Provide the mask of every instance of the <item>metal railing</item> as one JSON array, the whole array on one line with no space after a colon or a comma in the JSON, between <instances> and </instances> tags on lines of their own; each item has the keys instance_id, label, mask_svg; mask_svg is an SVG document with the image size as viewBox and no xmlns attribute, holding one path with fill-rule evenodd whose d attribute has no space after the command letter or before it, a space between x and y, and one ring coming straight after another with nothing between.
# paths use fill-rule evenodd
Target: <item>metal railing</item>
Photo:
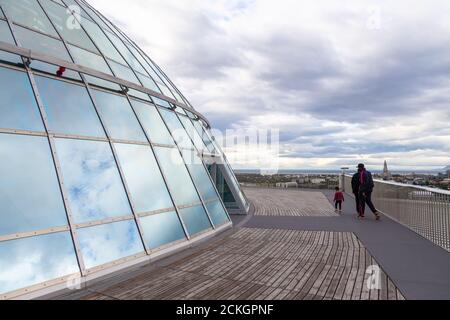
<instances>
[{"instance_id":1,"label":"metal railing","mask_svg":"<svg viewBox=\"0 0 450 320\"><path fill-rule=\"evenodd\" d=\"M373 194L373 201L379 211L405 226L448 251L450 251L450 192L448 191L384 181L375 180L375 186ZM344 180L345 191L350 194L352 193L351 180L351 176L345 175Z\"/></svg>"}]
</instances>

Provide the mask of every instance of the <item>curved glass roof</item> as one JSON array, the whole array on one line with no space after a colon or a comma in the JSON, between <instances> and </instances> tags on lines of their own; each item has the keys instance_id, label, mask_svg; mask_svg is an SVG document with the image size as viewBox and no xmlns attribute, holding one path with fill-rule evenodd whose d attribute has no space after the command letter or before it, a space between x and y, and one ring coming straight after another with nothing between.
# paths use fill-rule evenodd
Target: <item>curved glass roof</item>
<instances>
[{"instance_id":1,"label":"curved glass roof","mask_svg":"<svg viewBox=\"0 0 450 320\"><path fill-rule=\"evenodd\" d=\"M208 129L181 93L156 64L131 40L84 1L76 0L0 0L0 177L0 299L15 297L91 274L133 261L140 262L162 251L169 251L213 233L231 224L224 202L231 198L245 207L238 184ZM33 51L41 59L31 59ZM72 68L66 68L62 61L67 61Z\"/></svg>"}]
</instances>

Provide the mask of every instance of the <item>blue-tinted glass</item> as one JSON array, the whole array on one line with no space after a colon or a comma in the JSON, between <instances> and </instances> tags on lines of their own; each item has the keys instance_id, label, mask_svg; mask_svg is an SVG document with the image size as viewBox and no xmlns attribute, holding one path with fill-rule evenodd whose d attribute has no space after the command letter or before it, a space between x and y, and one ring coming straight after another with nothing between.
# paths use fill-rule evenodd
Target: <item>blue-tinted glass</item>
<instances>
[{"instance_id":1,"label":"blue-tinted glass","mask_svg":"<svg viewBox=\"0 0 450 320\"><path fill-rule=\"evenodd\" d=\"M191 149L193 146L191 141L186 131L179 120L175 113L164 109L160 109L161 114L164 120L172 134L173 137L179 146L183 148L187 148Z\"/></svg>"},{"instance_id":2,"label":"blue-tinted glass","mask_svg":"<svg viewBox=\"0 0 450 320\"><path fill-rule=\"evenodd\" d=\"M108 74L108 75L112 75L111 71L103 57L83 49L70 45L68 45L70 51L76 63L83 66Z\"/></svg>"},{"instance_id":3,"label":"blue-tinted glass","mask_svg":"<svg viewBox=\"0 0 450 320\"><path fill-rule=\"evenodd\" d=\"M64 40L71 43L86 49L96 52L98 51L93 43L89 38L73 15L70 14L67 9L51 1L46 0L41 2L45 10L49 16L51 20L56 27L59 33Z\"/></svg>"},{"instance_id":4,"label":"blue-tinted glass","mask_svg":"<svg viewBox=\"0 0 450 320\"><path fill-rule=\"evenodd\" d=\"M179 240L186 239L185 234L179 219L176 212L167 212L142 218L140 218L141 225L144 233L144 238L147 244L150 248L154 249Z\"/></svg>"},{"instance_id":5,"label":"blue-tinted glass","mask_svg":"<svg viewBox=\"0 0 450 320\"><path fill-rule=\"evenodd\" d=\"M121 165L137 211L141 213L149 212L173 207L172 202L150 146L145 146L122 144L115 145Z\"/></svg>"},{"instance_id":6,"label":"blue-tinted glass","mask_svg":"<svg viewBox=\"0 0 450 320\"><path fill-rule=\"evenodd\" d=\"M6 22L4 21L0 21L0 41L15 45L12 35L8 26ZM22 63L20 56L19 56L2 51L0 51L0 60L9 61L9 62L18 63ZM0 13L1 15L1 11L0 9Z\"/></svg>"},{"instance_id":7,"label":"blue-tinted glass","mask_svg":"<svg viewBox=\"0 0 450 320\"><path fill-rule=\"evenodd\" d=\"M113 61L109 61L109 64L115 75L117 77L139 85L141 85L141 84L131 69Z\"/></svg>"},{"instance_id":8,"label":"blue-tinted glass","mask_svg":"<svg viewBox=\"0 0 450 320\"><path fill-rule=\"evenodd\" d=\"M200 200L191 179L179 152L177 149L156 147L155 151L167 180L170 189L176 203L179 206L192 204L194 203L198 203Z\"/></svg>"},{"instance_id":9,"label":"blue-tinted glass","mask_svg":"<svg viewBox=\"0 0 450 320\"><path fill-rule=\"evenodd\" d=\"M175 143L163 121L155 106L132 100L132 104L134 109L140 120L151 142L161 144L171 145L175 145Z\"/></svg>"},{"instance_id":10,"label":"blue-tinted glass","mask_svg":"<svg viewBox=\"0 0 450 320\"><path fill-rule=\"evenodd\" d=\"M61 133L75 135L99 137L105 137L105 134L86 89L83 87L44 77L36 76L36 81L43 103L45 107L51 131Z\"/></svg>"},{"instance_id":11,"label":"blue-tinted glass","mask_svg":"<svg viewBox=\"0 0 450 320\"><path fill-rule=\"evenodd\" d=\"M185 225L190 236L193 236L199 233L208 229L211 229L211 225L203 206L197 206L189 208L180 210L181 217Z\"/></svg>"},{"instance_id":12,"label":"blue-tinted glass","mask_svg":"<svg viewBox=\"0 0 450 320\"><path fill-rule=\"evenodd\" d=\"M161 93L161 91L156 84L152 79L139 73L137 73L137 75L143 86L158 93Z\"/></svg>"},{"instance_id":13,"label":"blue-tinted glass","mask_svg":"<svg viewBox=\"0 0 450 320\"><path fill-rule=\"evenodd\" d=\"M194 127L192 123L189 118L181 116L179 116L179 118L186 130L186 131L194 143L194 144L199 151L207 149L203 141Z\"/></svg>"},{"instance_id":14,"label":"blue-tinted glass","mask_svg":"<svg viewBox=\"0 0 450 320\"><path fill-rule=\"evenodd\" d=\"M121 89L119 85L115 83L98 78L87 75L84 75L86 80L89 84L92 84L101 87L109 89L116 91L121 91Z\"/></svg>"},{"instance_id":15,"label":"blue-tinted glass","mask_svg":"<svg viewBox=\"0 0 450 320\"><path fill-rule=\"evenodd\" d=\"M127 99L123 97L99 91L93 91L96 104L110 134L113 139L147 142L146 138L132 109Z\"/></svg>"},{"instance_id":16,"label":"blue-tinted glass","mask_svg":"<svg viewBox=\"0 0 450 320\"><path fill-rule=\"evenodd\" d=\"M215 226L219 226L228 222L229 222L229 219L223 207L219 201L215 201L217 202L208 203L206 206L210 216Z\"/></svg>"},{"instance_id":17,"label":"blue-tinted glass","mask_svg":"<svg viewBox=\"0 0 450 320\"><path fill-rule=\"evenodd\" d=\"M51 35L56 37L58 36L42 9L39 5L36 0L0 0L0 4L7 14L12 20L28 27Z\"/></svg>"},{"instance_id":18,"label":"blue-tinted glass","mask_svg":"<svg viewBox=\"0 0 450 320\"><path fill-rule=\"evenodd\" d=\"M112 262L124 258L129 257L144 251L144 249L134 220L126 221L87 228L77 230L78 237L85 265L88 269Z\"/></svg>"},{"instance_id":19,"label":"blue-tinted glass","mask_svg":"<svg viewBox=\"0 0 450 320\"><path fill-rule=\"evenodd\" d=\"M154 103L160 106L167 108L171 108L171 107L170 103L166 101L156 97L153 96L151 97Z\"/></svg>"},{"instance_id":20,"label":"blue-tinted glass","mask_svg":"<svg viewBox=\"0 0 450 320\"><path fill-rule=\"evenodd\" d=\"M107 32L108 38L112 41L114 45L122 55L130 66L135 70L141 73L145 74L146 72L136 59L128 49L118 37L109 32Z\"/></svg>"},{"instance_id":21,"label":"blue-tinted glass","mask_svg":"<svg viewBox=\"0 0 450 320\"><path fill-rule=\"evenodd\" d=\"M198 153L188 150L182 150L183 158L190 172L195 184L197 187L203 199L206 200L217 199L218 197L208 173L207 172L200 157L196 154Z\"/></svg>"},{"instance_id":22,"label":"blue-tinted glass","mask_svg":"<svg viewBox=\"0 0 450 320\"><path fill-rule=\"evenodd\" d=\"M67 225L66 215L49 145L47 138L28 136L0 134L0 235L7 235L38 230Z\"/></svg>"},{"instance_id":23,"label":"blue-tinted glass","mask_svg":"<svg viewBox=\"0 0 450 320\"><path fill-rule=\"evenodd\" d=\"M87 19L82 18L81 21L82 26L84 27L86 31L93 40L99 48L103 55L107 57L123 64L126 63L100 28L99 26Z\"/></svg>"},{"instance_id":24,"label":"blue-tinted glass","mask_svg":"<svg viewBox=\"0 0 450 320\"><path fill-rule=\"evenodd\" d=\"M0 128L17 129L35 131L45 131L29 80L26 73L4 68L0 68L0 92Z\"/></svg>"},{"instance_id":25,"label":"blue-tinted glass","mask_svg":"<svg viewBox=\"0 0 450 320\"><path fill-rule=\"evenodd\" d=\"M114 159L109 144L105 142L88 141L64 139L57 139L56 144L57 150L61 165L65 186L68 193L69 203L76 223L82 223L104 219L119 216L124 216L132 214L120 176Z\"/></svg>"},{"instance_id":26,"label":"blue-tinted glass","mask_svg":"<svg viewBox=\"0 0 450 320\"><path fill-rule=\"evenodd\" d=\"M0 242L0 293L6 293L21 289L66 276L79 273L79 270L71 237L68 232L40 236L5 242Z\"/></svg>"},{"instance_id":27,"label":"blue-tinted glass","mask_svg":"<svg viewBox=\"0 0 450 320\"><path fill-rule=\"evenodd\" d=\"M72 62L72 61L65 47L61 41L52 38L29 30L15 25L15 34L18 40L23 47L39 53L48 54L54 57L62 59L67 61ZM33 62L32 64L32 65L36 62Z\"/></svg>"}]
</instances>

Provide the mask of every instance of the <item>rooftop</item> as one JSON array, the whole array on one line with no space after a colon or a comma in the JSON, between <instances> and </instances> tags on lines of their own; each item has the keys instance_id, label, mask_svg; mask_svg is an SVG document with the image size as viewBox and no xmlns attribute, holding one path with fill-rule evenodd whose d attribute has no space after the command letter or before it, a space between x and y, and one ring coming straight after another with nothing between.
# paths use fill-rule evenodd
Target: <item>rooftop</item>
<instances>
[{"instance_id":1,"label":"rooftop","mask_svg":"<svg viewBox=\"0 0 450 320\"><path fill-rule=\"evenodd\" d=\"M365 220L358 220L354 213L353 199L347 198L341 215L336 215L331 204L332 192L246 188L245 192L254 206L253 214L248 217L234 216L234 228L218 237L213 241L200 245L182 253L151 264L140 266L93 283L80 290L62 293L52 298L61 299L213 299L239 299L250 300L273 299L336 299L340 300L379 299L450 299L450 253L388 217L384 217L380 223L368 216ZM367 284L370 274L366 273L369 267L375 265L381 268L381 290L369 290Z\"/></svg>"}]
</instances>

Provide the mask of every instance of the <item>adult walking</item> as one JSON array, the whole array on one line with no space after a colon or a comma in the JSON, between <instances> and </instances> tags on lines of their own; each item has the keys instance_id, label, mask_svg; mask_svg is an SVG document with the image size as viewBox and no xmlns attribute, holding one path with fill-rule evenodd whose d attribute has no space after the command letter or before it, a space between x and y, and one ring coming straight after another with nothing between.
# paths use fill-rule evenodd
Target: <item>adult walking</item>
<instances>
[{"instance_id":1,"label":"adult walking","mask_svg":"<svg viewBox=\"0 0 450 320\"><path fill-rule=\"evenodd\" d=\"M376 217L376 220L380 220L380 215L378 211L375 207L372 201L372 195L374 187L374 183L373 178L371 172L367 171L364 164L358 164L358 172L353 176L352 181L352 190L355 196L358 215L359 218L364 218L365 214L366 204L367 204Z\"/></svg>"}]
</instances>

